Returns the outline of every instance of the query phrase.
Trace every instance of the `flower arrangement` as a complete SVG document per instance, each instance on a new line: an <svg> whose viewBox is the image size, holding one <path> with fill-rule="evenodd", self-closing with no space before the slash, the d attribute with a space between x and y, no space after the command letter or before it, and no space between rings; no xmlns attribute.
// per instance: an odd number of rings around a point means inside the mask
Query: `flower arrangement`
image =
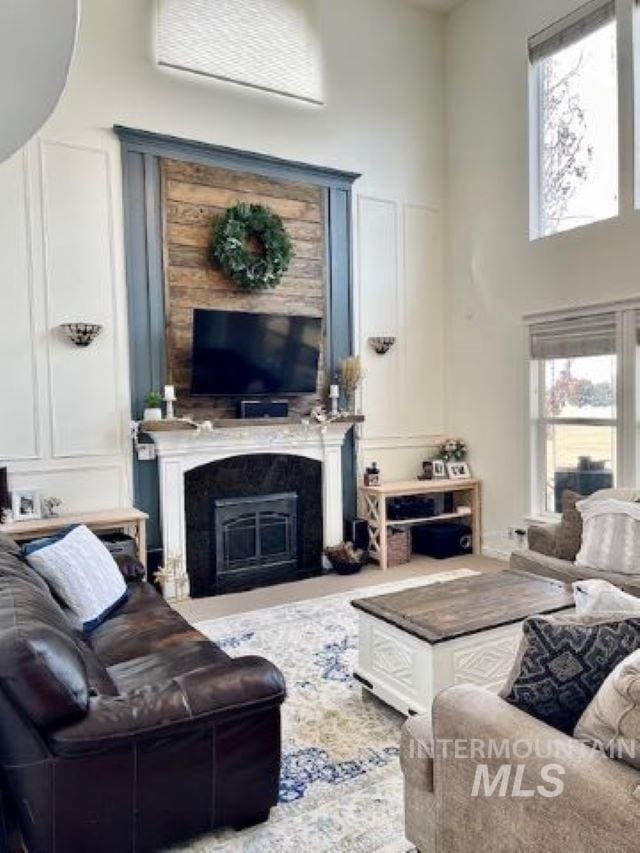
<svg viewBox="0 0 640 853"><path fill-rule="evenodd" d="M465 460L468 450L465 440L457 438L447 438L439 447L438 457L446 462L460 462Z"/></svg>
<svg viewBox="0 0 640 853"><path fill-rule="evenodd" d="M364 377L364 374L359 356L350 356L341 361L340 367L340 382L341 388L346 398L349 412L355 412L355 394Z"/></svg>

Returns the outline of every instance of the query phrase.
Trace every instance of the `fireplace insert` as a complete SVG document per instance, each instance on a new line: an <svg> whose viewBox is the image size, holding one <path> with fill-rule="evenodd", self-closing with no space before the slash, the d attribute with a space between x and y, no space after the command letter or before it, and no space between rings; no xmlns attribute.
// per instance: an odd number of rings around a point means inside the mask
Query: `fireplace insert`
<svg viewBox="0 0 640 853"><path fill-rule="evenodd" d="M294 492L262 496L218 499L213 501L215 556L217 583L219 591L231 591L287 579L292 571L296 571L298 563L298 519L297 508L298 496Z"/></svg>

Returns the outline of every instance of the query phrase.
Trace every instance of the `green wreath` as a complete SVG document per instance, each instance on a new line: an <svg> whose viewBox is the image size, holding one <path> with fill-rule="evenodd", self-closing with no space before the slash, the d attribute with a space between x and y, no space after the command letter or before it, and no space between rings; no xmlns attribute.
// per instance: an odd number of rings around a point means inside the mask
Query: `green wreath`
<svg viewBox="0 0 640 853"><path fill-rule="evenodd" d="M264 206L252 204L239 203L229 209L214 225L211 248L212 260L236 283L247 290L257 291L276 287L286 272L293 255L293 246L280 217ZM247 244L250 237L259 244L260 251L256 252Z"/></svg>

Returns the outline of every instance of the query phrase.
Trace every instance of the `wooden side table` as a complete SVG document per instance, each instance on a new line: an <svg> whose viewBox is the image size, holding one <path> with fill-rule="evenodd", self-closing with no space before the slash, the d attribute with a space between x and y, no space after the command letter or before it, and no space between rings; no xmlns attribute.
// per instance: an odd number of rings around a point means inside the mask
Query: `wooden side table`
<svg viewBox="0 0 640 853"><path fill-rule="evenodd" d="M26 541L51 535L70 525L83 524L95 533L123 532L133 537L137 545L138 558L145 568L147 564L146 531L147 514L135 508L120 508L111 510L61 515L56 517L12 522L0 525L0 531L17 541Z"/></svg>
<svg viewBox="0 0 640 853"><path fill-rule="evenodd" d="M466 521L472 527L473 547L473 554L481 553L481 481L476 479L454 480L449 479L422 481L416 479L412 481L402 481L383 483L377 486L365 486L360 489L364 504L364 510L369 529L370 557L378 563L381 570L387 570L387 536L389 527L406 527L450 520ZM387 513L387 499L392 498L418 496L428 496L434 494L453 494L453 512L423 518L389 519Z"/></svg>

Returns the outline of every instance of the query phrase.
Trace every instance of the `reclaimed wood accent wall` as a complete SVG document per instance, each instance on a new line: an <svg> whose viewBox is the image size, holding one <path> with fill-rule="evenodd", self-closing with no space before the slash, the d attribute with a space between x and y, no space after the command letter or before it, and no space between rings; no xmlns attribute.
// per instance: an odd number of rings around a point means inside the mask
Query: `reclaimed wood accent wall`
<svg viewBox="0 0 640 853"><path fill-rule="evenodd" d="M176 386L179 414L192 413L199 418L235 417L235 402L224 398L190 396L193 309L198 308L321 317L324 322L326 293L326 241L323 191L320 187L163 158L161 165L163 205L164 259L168 381ZM281 216L294 245L294 257L287 273L277 288L259 293L247 293L213 266L208 256L213 222L229 207L240 201L265 205ZM305 415L325 396L324 333L316 394L290 398L291 412Z"/></svg>

